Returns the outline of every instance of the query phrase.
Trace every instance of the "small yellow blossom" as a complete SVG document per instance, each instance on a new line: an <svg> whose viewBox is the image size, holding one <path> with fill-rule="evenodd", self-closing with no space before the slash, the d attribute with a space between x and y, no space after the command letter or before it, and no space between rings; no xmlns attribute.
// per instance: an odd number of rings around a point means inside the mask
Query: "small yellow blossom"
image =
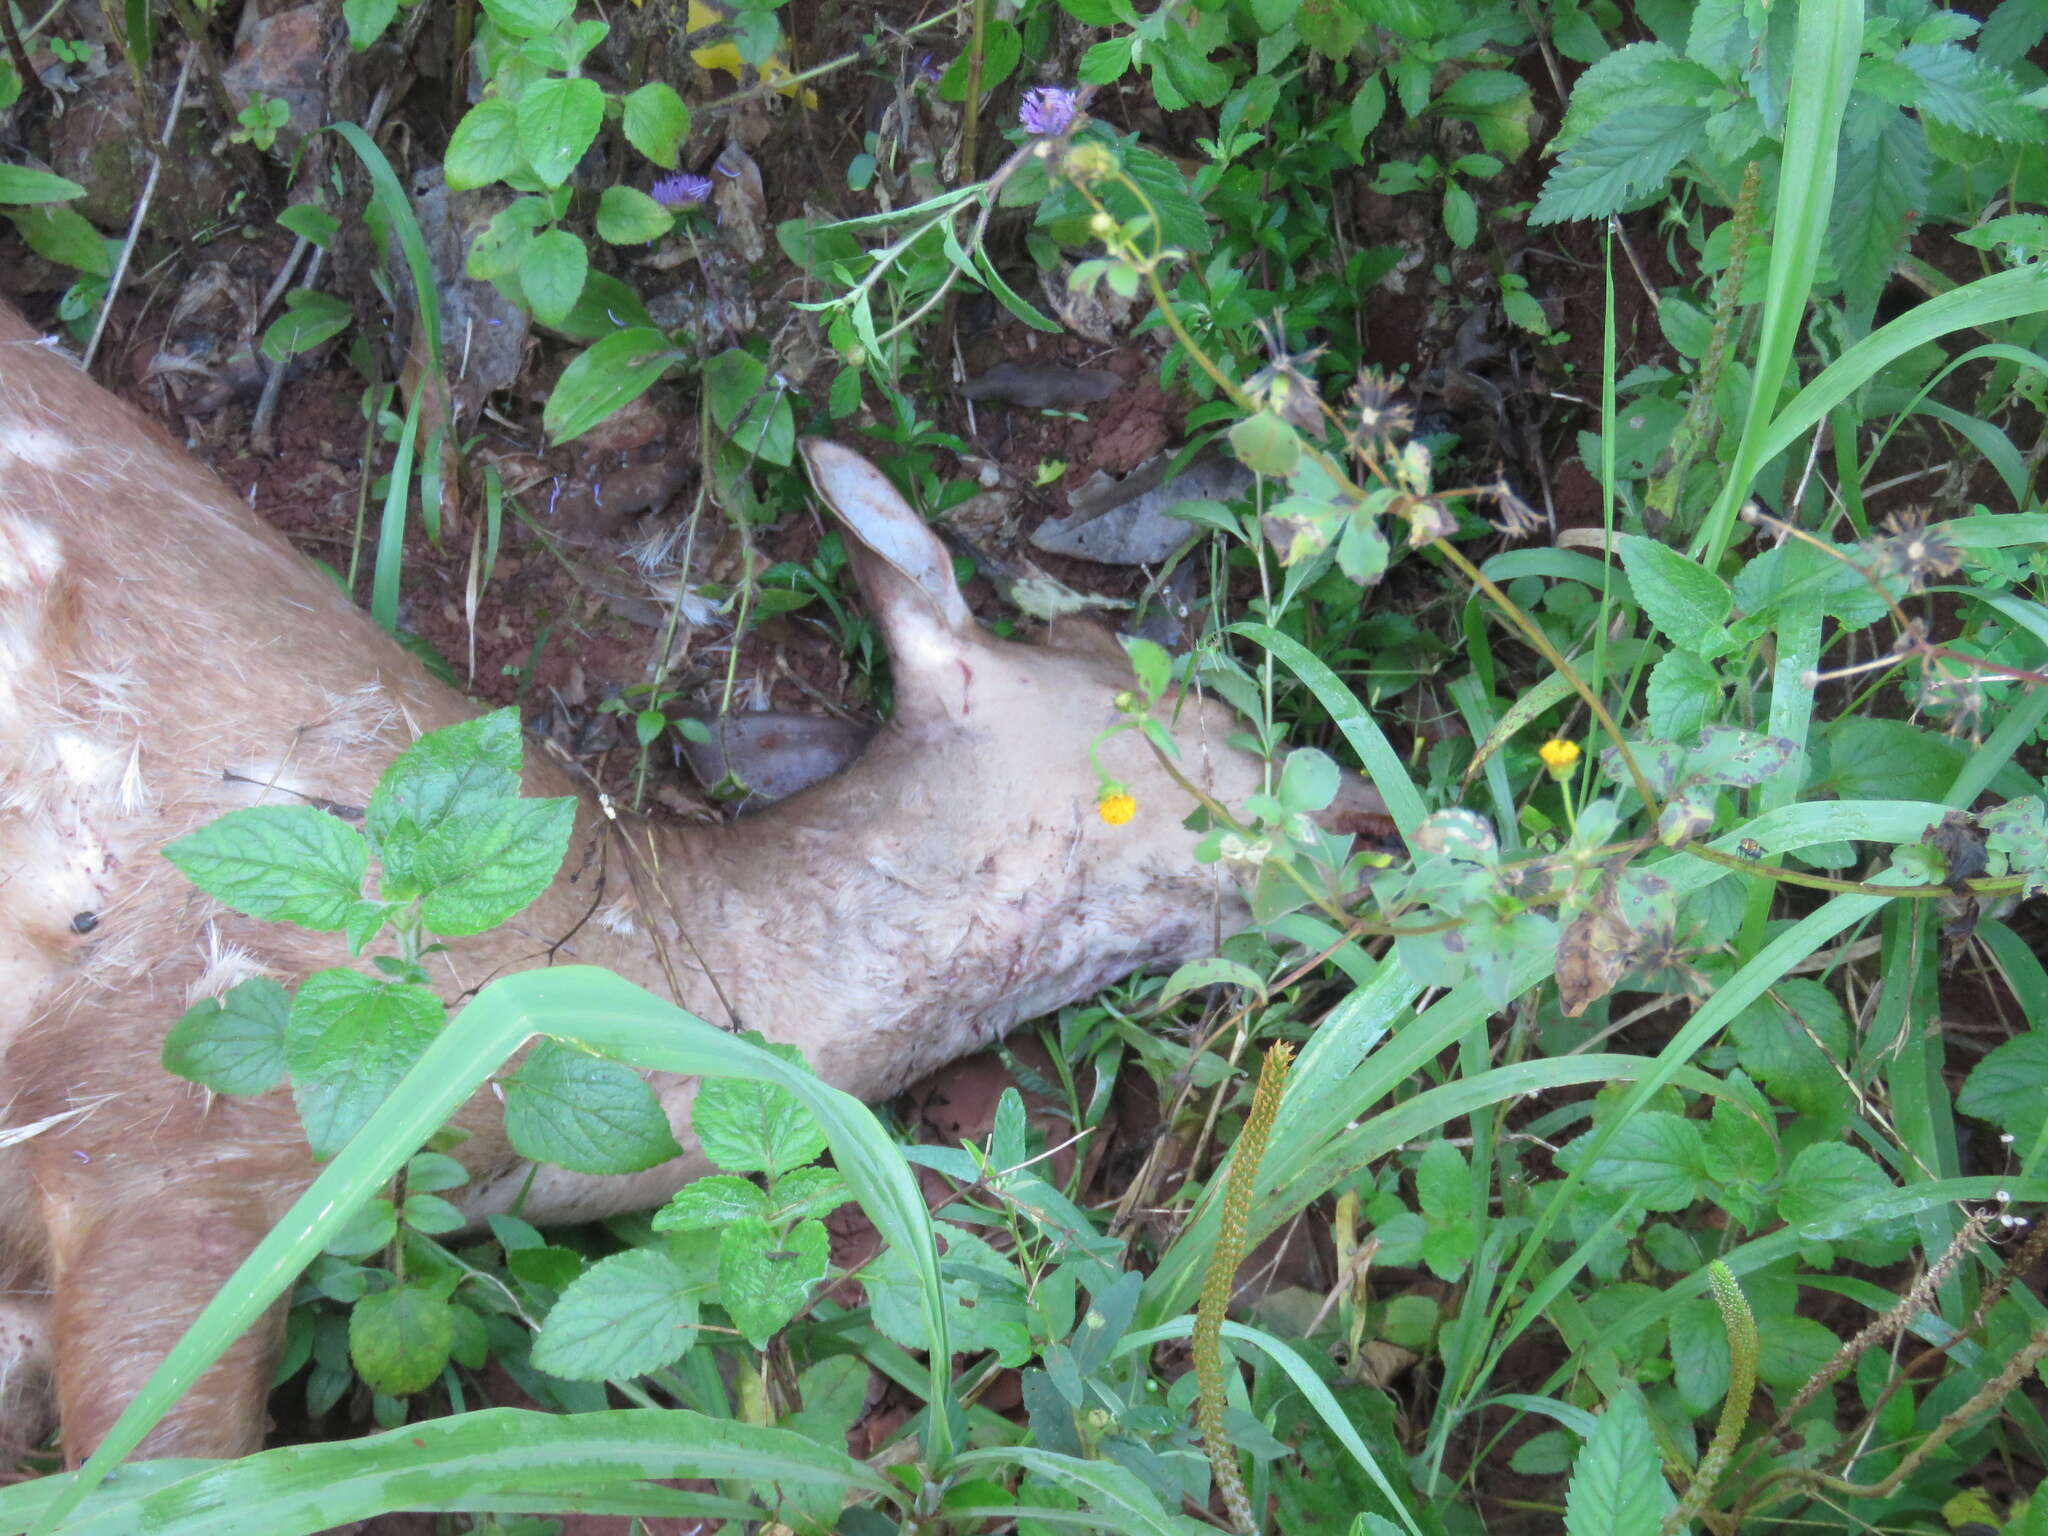
<svg viewBox="0 0 2048 1536"><path fill-rule="evenodd" d="M1553 738L1545 742L1539 749L1539 757L1547 770L1554 779L1563 780L1574 770L1581 756L1581 748L1574 742Z"/></svg>
<svg viewBox="0 0 2048 1536"><path fill-rule="evenodd" d="M1098 814L1104 823L1111 826L1118 826L1130 822L1135 815L1137 807L1136 799L1126 791L1119 789L1104 793L1097 802Z"/></svg>

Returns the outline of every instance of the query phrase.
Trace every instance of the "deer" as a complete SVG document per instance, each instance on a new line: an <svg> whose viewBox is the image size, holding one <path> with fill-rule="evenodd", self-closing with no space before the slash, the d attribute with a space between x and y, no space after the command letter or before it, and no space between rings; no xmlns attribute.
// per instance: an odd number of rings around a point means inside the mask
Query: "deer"
<svg viewBox="0 0 2048 1536"><path fill-rule="evenodd" d="M298 802L361 808L384 766L422 733L477 716L483 707L436 678L158 426L104 389L0 301L0 1443L38 1445L55 1425L68 1464L89 1454L184 1328L316 1173L287 1093L216 1097L162 1067L165 1031L191 1006L255 975L292 981L349 959L340 936L251 921L205 898L160 855L163 845L241 805ZM578 798L570 852L554 885L511 923L437 956L435 986L452 1005L494 974L565 962L603 966L714 1024L797 1045L823 1080L871 1102L1125 976L1201 958L1251 919L1232 869L1196 860L1188 784L1226 805L1261 786L1267 764L1233 740L1244 723L1213 696L1162 699L1156 713L1179 751L1172 769L1133 730L1096 741L1130 701L1131 663L1107 629L1065 624L1039 645L996 638L969 611L945 546L879 470L849 447L810 439L801 450L821 502L843 529L854 579L884 637L894 680L895 712L845 770L760 812L719 826L633 820L545 751L525 752L524 793ZM639 1175L603 1177L527 1166L510 1147L488 1091L459 1112L470 1221L515 1208L533 1223L572 1223L656 1205L708 1167L689 1136L690 1080L651 1079L685 1154ZM146 1455L232 1457L260 1448L283 1313L274 1307L149 1434ZM1356 832L1384 820L1385 806L1365 780L1348 775L1327 824ZM1123 826L1097 814L1100 777L1089 748L1141 809Z"/></svg>

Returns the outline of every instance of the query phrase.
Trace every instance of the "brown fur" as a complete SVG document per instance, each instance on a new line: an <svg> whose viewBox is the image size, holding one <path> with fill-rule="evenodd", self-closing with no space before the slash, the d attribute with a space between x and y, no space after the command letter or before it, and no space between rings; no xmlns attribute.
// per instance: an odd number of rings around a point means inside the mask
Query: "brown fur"
<svg viewBox="0 0 2048 1536"><path fill-rule="evenodd" d="M347 959L338 938L242 920L197 893L157 853L165 842L236 806L308 796L360 807L383 768L417 734L473 715L155 426L105 393L0 304L0 1442L39 1433L52 1374L67 1457L90 1450L192 1316L311 1177L288 1095L219 1099L161 1070L162 1033L193 1002L257 973L287 981ZM602 964L710 1019L797 1043L833 1084L874 1098L1130 971L1202 955L1247 917L1227 874L1192 861L1185 798L1128 732L1102 753L1142 807L1130 826L1102 825L1087 749L1131 677L1114 644L1017 647L975 628L937 543L873 470L842 448L809 444L812 470L850 530L855 571L891 645L899 712L849 770L755 818L718 830L609 824L586 794L563 876L507 929L455 943L436 980L451 1003L499 972L560 960ZM232 1455L258 1445L277 1316L206 1376L149 1440L154 1454ZM614 1180L542 1169L522 1210L531 1219L563 1222L656 1203L701 1168L694 1152L648 1173ZM470 1217L508 1208L527 1178L484 1095L463 1112ZM1224 744L1234 718L1205 704L1179 713L1184 771L1230 800L1254 787L1261 765ZM537 750L525 774L529 794L577 793ZM690 1083L655 1080L686 1149Z"/></svg>

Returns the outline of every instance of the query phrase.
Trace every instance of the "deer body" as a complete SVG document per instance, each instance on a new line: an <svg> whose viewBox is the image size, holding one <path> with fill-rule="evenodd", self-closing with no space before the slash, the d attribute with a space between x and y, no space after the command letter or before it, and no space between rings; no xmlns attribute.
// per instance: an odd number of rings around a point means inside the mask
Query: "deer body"
<svg viewBox="0 0 2048 1536"><path fill-rule="evenodd" d="M0 304L0 1444L32 1442L46 1420L52 1381L68 1457L89 1451L198 1309L313 1174L288 1095L217 1098L160 1067L163 1033L193 1003L259 973L289 983L347 960L342 940L228 913L184 882L157 850L235 806L300 800L360 808L387 763L419 734L474 714L153 425L101 389ZM1131 676L1114 640L1028 648L985 636L965 609L942 548L876 470L846 450L815 442L805 450L824 496L847 527L853 567L892 651L898 712L850 769L753 818L718 829L614 823L585 791L562 875L513 923L436 956L436 986L452 1004L497 973L563 960L604 965L715 1023L798 1044L828 1082L873 1099L1131 971L1200 956L1248 919L1229 877L1193 861L1185 798L1131 732L1102 751L1143 808L1130 826L1102 825L1087 750ZM154 1454L234 1455L259 1445L276 1326L243 1339L150 1439ZM625 1179L541 1169L520 1211L536 1222L579 1220L659 1202L703 1166L692 1151ZM511 1207L530 1171L505 1144L495 1103L482 1094L462 1114L471 1219ZM1257 785L1262 765L1225 742L1235 717L1208 703L1176 717L1183 772L1228 802ZM579 794L566 773L530 749L526 793ZM655 1081L686 1150L691 1082Z"/></svg>

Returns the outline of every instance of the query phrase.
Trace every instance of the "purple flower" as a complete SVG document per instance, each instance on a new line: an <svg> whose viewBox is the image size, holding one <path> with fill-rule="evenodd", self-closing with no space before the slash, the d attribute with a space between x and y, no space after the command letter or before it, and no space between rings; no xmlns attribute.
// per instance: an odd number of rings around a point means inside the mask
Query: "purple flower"
<svg viewBox="0 0 2048 1536"><path fill-rule="evenodd" d="M1020 124L1030 133L1041 136L1054 136L1065 132L1074 122L1078 114L1077 92L1057 87L1039 87L1028 91L1023 98L1019 115Z"/></svg>
<svg viewBox="0 0 2048 1536"><path fill-rule="evenodd" d="M708 199L713 189L710 178L687 172L681 172L657 180L650 189L650 195L665 208L672 210L683 210L701 205Z"/></svg>
<svg viewBox="0 0 2048 1536"><path fill-rule="evenodd" d="M943 77L943 69L935 62L932 54L926 53L920 57L915 67L916 77L931 85L938 85Z"/></svg>

